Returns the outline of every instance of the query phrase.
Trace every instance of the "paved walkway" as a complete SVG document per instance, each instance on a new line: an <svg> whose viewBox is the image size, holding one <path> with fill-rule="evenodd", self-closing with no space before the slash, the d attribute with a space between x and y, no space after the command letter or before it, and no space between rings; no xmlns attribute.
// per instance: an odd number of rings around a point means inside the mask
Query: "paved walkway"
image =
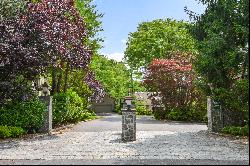
<svg viewBox="0 0 250 166"><path fill-rule="evenodd" d="M71 129L60 134L54 134L51 136L47 136L25 140L15 140L7 142L0 142L0 164L75 164L163 164L227 164L249 164L249 145L241 144L229 139L214 135L208 134L206 125L201 124L156 121L152 117L144 116L137 117L137 141L129 143L123 143L121 140L121 115L110 115L99 119L87 122L82 122L75 126Z"/></svg>

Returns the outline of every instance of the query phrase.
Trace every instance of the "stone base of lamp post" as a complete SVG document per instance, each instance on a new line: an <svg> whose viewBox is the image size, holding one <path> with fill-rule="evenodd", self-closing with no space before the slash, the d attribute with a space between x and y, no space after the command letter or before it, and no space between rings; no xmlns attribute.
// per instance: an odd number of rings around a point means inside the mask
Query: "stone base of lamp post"
<svg viewBox="0 0 250 166"><path fill-rule="evenodd" d="M134 109L122 109L122 141L125 142L129 142L136 141L136 110Z"/></svg>

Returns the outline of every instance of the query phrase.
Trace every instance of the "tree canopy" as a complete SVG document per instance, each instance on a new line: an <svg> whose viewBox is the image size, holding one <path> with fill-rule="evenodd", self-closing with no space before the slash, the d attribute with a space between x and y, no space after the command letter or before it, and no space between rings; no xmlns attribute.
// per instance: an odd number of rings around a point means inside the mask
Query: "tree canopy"
<svg viewBox="0 0 250 166"><path fill-rule="evenodd" d="M196 40L198 40L197 44L199 52L196 58L194 65L195 69L203 79L203 84L209 88L202 88L207 90L207 95L210 95L220 101L225 107L231 111L243 111L248 112L249 86L249 11L249 0L218 0L214 1L208 0L201 0L199 1L208 7L202 15L197 15L187 9L186 10L190 17L193 21L194 25L191 31Z"/></svg>
<svg viewBox="0 0 250 166"><path fill-rule="evenodd" d="M151 22L144 22L139 25L136 32L130 33L125 53L125 57L130 67L134 69L138 69L141 67L146 67L151 63L153 59L158 58L167 58L170 53L174 51L187 52L194 53L196 52L195 47L195 41L191 35L188 30L189 24L183 21L178 21L169 19L163 20L164 19L159 19Z"/></svg>
<svg viewBox="0 0 250 166"><path fill-rule="evenodd" d="M248 52L249 20L249 0L219 0L215 1L205 0L200 0L203 4L207 5L206 11L199 16L194 14L186 9L190 16L193 20L195 25L191 31L193 35L198 41L199 54L197 57L195 65L196 69L206 80L206 82L211 84L213 88L223 87L224 88L230 88L238 78L249 78L249 71L248 69L249 65L248 58L249 60Z"/></svg>
<svg viewBox="0 0 250 166"><path fill-rule="evenodd" d="M119 62L114 61L116 60L110 60L106 58L107 57L101 55L93 56L93 60L91 64L91 68L94 72L96 76L96 78L103 86L107 94L116 99L120 99L127 95L128 93L128 89L131 83L131 80L129 71L124 64L125 63Z"/></svg>

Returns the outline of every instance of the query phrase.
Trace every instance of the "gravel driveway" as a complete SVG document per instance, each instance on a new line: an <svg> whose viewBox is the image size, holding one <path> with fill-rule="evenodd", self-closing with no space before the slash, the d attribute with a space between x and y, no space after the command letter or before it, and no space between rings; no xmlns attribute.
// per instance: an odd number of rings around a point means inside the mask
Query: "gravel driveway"
<svg viewBox="0 0 250 166"><path fill-rule="evenodd" d="M99 163L104 164L158 164L210 164L249 164L249 145L238 143L234 140L207 133L207 125L201 124L157 121L149 116L137 116L137 139L135 142L125 143L121 142L121 116L113 114L93 121L79 123L72 128L61 133L54 133L53 135L30 139L6 141L0 142L0 164L69 164L91 164Z"/></svg>

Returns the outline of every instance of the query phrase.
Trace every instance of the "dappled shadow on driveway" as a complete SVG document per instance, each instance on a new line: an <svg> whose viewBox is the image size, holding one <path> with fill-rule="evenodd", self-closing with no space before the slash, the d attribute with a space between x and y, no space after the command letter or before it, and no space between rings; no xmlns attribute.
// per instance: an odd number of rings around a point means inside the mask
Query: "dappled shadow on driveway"
<svg viewBox="0 0 250 166"><path fill-rule="evenodd" d="M136 123L149 124L161 124L178 125L206 125L205 123L193 122L187 122L177 121L173 121L167 120L169 121L161 120L157 120L152 116L146 116L140 115L136 115ZM100 121L113 122L121 122L122 118L122 115L114 114L110 114L103 116L99 115L97 115L102 117L98 120Z"/></svg>
<svg viewBox="0 0 250 166"><path fill-rule="evenodd" d="M97 116L114 116L119 114L113 113L96 113Z"/></svg>
<svg viewBox="0 0 250 166"><path fill-rule="evenodd" d="M123 144L131 151L135 152L135 156L141 156L137 159L171 159L194 160L208 160L220 161L224 160L231 161L244 161L245 163L249 162L249 146L244 144L236 143L229 139L216 135L211 134L206 131L201 131L197 132L187 132L183 133L173 132L143 132L137 133L137 140L133 142L123 143L120 138L115 140L111 140L110 143L117 144Z"/></svg>
<svg viewBox="0 0 250 166"><path fill-rule="evenodd" d="M0 151L2 150L14 148L18 148L20 146L20 142L27 142L31 143L37 141L45 141L54 140L59 138L59 136L55 135L40 135L32 137L32 136L27 135L26 137L22 138L8 139L0 141Z"/></svg>
<svg viewBox="0 0 250 166"><path fill-rule="evenodd" d="M172 131L183 132L181 131L188 132L196 132L202 130L207 130L207 128L206 124L195 123L175 122L170 122L155 120L153 116L137 116L136 125L137 132L138 131ZM122 131L122 116L117 114L111 114L113 115L106 116L102 116L98 119L86 122L79 123L79 124L73 127L71 131L74 132L94 132L115 131Z"/></svg>

